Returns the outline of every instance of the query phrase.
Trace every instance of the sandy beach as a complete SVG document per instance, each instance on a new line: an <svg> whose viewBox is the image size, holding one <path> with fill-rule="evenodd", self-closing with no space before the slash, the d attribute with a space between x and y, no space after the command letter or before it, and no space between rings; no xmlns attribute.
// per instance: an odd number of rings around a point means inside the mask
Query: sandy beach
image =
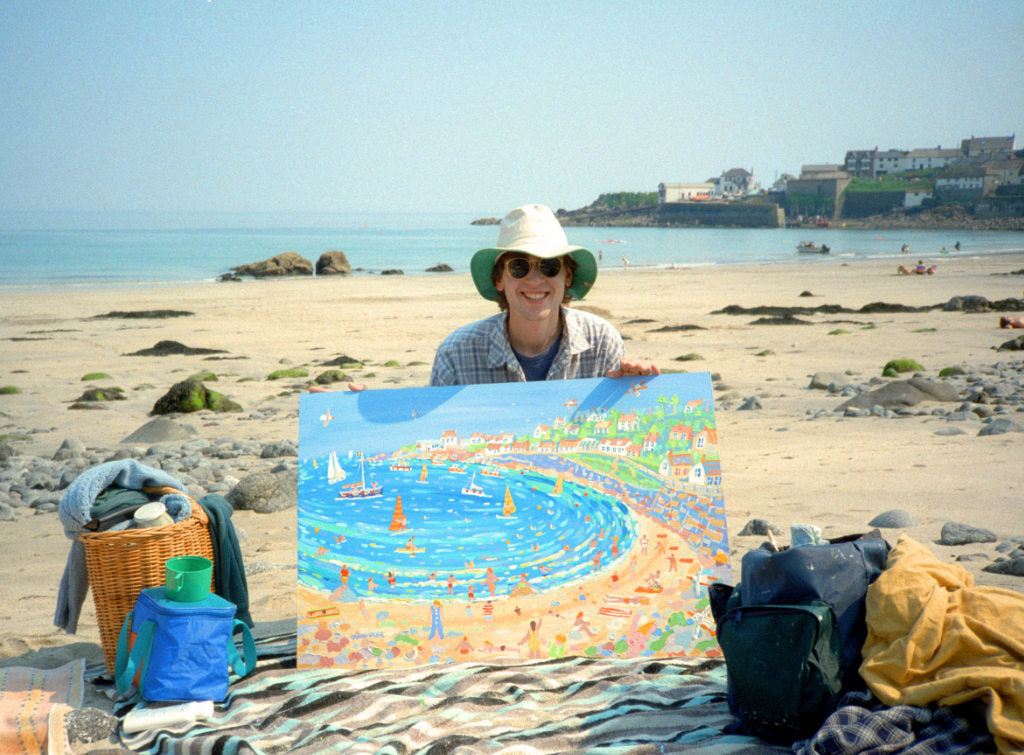
<svg viewBox="0 0 1024 755"><path fill-rule="evenodd" d="M657 363L663 371L707 371L713 374L731 555L737 581L741 556L766 538L738 534L751 519L761 518L782 529L780 544L788 543L791 523L816 523L829 538L868 530L871 519L893 508L907 512L915 524L882 532L892 543L903 532L928 546L943 562L959 559L979 583L1024 591L1024 578L982 570L1000 556L999 543L1024 535L1020 432L979 436L984 424L976 414L954 422L947 415L963 402L924 402L903 416L848 416L834 410L848 397L809 387L815 373L836 373L852 384L868 384L892 358L915 359L931 380L944 368L960 365L971 377L989 379L994 364L1012 365L1017 391L1004 403L1007 418L1024 425L1019 351L994 351L1022 331L999 329L1000 313L955 311L819 313L797 315L804 324L753 324L759 315L713 313L729 305L796 307L839 305L852 311L877 302L918 307L944 304L956 296L980 295L991 301L1023 296L1023 253L998 257L943 260L936 275L896 275L896 261L817 260L784 265L602 272L594 290L580 306L608 318L626 338L628 356ZM2 466L27 456L50 458L67 438L93 449L118 449L123 439L150 420L153 405L173 383L207 369L218 377L207 385L243 406L243 412L175 415L201 438L264 442L297 439L298 397L327 362L344 355L364 365L345 372L371 389L426 385L435 347L454 327L491 314L495 306L477 296L468 275L439 274L424 276L367 276L116 289L4 292L0 322L0 387L15 386L20 392L0 395L0 436L15 452ZM55 513L20 505L0 526L0 550L4 555L0 608L0 663L49 667L74 657L101 658L97 622L90 597L75 636L52 626L57 590L70 545ZM257 623L296 617L296 526L294 509L268 514L239 511L233 516L248 567L252 614ZM948 521L991 530L997 541L950 547L937 543ZM125 400L107 402L98 410L68 409L90 385L123 388ZM225 352L210 356L130 356L163 340ZM193 314L165 319L96 318L106 312L177 309ZM256 458L240 462L234 478L276 462ZM284 367L303 367L311 378L267 378ZM100 371L110 378L83 383L82 376ZM507 636L522 635L522 621ZM755 396L754 409L739 408Z"/></svg>

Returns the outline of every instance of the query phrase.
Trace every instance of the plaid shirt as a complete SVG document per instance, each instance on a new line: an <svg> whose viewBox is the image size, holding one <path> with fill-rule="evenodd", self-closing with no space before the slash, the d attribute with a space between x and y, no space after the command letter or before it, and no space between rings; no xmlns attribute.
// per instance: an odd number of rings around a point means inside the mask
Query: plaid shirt
<svg viewBox="0 0 1024 755"><path fill-rule="evenodd" d="M493 316L459 328L443 341L436 354L430 378L430 386L479 384L526 381L525 375L511 347L505 325L508 313L502 312ZM609 322L589 313L562 307L563 329L561 344L547 375L546 380L603 377L610 370L618 367L624 355L623 339Z"/></svg>
<svg viewBox="0 0 1024 755"><path fill-rule="evenodd" d="M793 750L800 755L843 755L889 753L908 755L974 755L997 752L995 743L987 731L983 710L969 704L955 707L920 707L905 705L885 707L868 691L851 691L840 700L838 709L827 718L812 739L793 743Z"/></svg>

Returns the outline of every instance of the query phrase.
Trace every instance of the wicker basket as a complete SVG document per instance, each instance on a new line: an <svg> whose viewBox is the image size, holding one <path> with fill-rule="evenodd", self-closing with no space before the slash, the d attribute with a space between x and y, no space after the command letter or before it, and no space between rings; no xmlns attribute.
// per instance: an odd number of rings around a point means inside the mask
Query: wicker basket
<svg viewBox="0 0 1024 755"><path fill-rule="evenodd" d="M134 607L137 598L143 588L159 586L165 584L165 563L169 558L186 555L198 555L214 560L213 546L209 531L209 519L202 507L190 498L192 505L191 517L170 525L139 529L97 532L81 532L79 536L84 546L89 581L93 594L106 666L112 676L115 672L117 644L121 627L127 615ZM148 494L163 495L181 492L170 488L145 488Z"/></svg>

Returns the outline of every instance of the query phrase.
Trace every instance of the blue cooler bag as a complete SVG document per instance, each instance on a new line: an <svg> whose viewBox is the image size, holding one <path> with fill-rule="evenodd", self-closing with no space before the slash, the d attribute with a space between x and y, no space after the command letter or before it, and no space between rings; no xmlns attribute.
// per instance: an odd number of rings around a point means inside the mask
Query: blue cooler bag
<svg viewBox="0 0 1024 755"><path fill-rule="evenodd" d="M230 670L242 677L254 670L256 660L255 645L248 626L235 618L236 605L212 593L200 601L182 602L166 599L164 587L144 588L121 628L116 657L116 683L119 694L126 695L135 687L147 701L223 701L227 694ZM236 628L242 629L243 652L239 654L233 635Z"/></svg>

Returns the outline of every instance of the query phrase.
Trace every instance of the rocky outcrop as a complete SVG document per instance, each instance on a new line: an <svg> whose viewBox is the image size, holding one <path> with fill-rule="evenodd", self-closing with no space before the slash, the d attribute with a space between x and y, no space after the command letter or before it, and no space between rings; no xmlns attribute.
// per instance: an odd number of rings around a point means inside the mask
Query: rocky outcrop
<svg viewBox="0 0 1024 755"><path fill-rule="evenodd" d="M194 380L187 380L174 384L166 394L155 402L151 415L160 415L178 413L188 413L206 409L216 412L229 412L242 411L242 407L233 401L218 393L207 388L202 382Z"/></svg>
<svg viewBox="0 0 1024 755"><path fill-rule="evenodd" d="M262 261L243 265L231 268L236 275L245 275L259 278L264 277L275 277L313 274L313 264L295 252L286 252Z"/></svg>
<svg viewBox="0 0 1024 755"><path fill-rule="evenodd" d="M894 381L874 390L859 395L840 404L834 411L844 411L849 408L868 409L878 406L889 408L898 407L912 407L924 401L954 402L961 399L955 386L937 382L924 378L915 377L905 381Z"/></svg>
<svg viewBox="0 0 1024 755"><path fill-rule="evenodd" d="M344 252L340 251L329 251L323 253L318 259L316 265L316 275L349 275L352 271L351 266Z"/></svg>
<svg viewBox="0 0 1024 755"><path fill-rule="evenodd" d="M438 263L438 264L426 269L426 272L453 272L453 268L449 265L445 263Z"/></svg>

